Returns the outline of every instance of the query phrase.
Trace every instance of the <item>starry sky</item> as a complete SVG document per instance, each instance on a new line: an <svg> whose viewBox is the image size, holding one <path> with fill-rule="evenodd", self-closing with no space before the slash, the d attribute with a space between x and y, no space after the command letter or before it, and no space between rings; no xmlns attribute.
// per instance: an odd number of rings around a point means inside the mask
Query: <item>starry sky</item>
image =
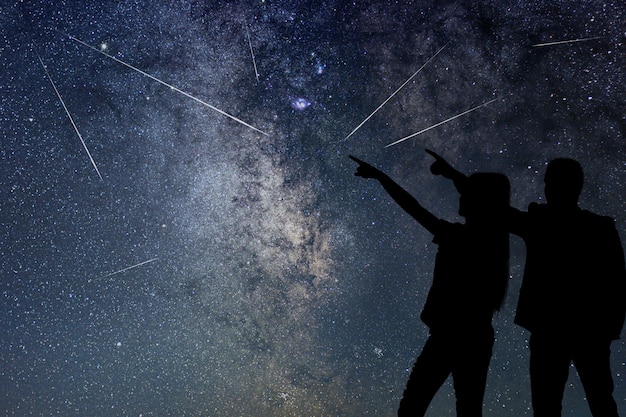
<svg viewBox="0 0 626 417"><path fill-rule="evenodd" d="M430 285L436 250L430 235L397 207L377 183L356 178L350 153L385 170L437 216L457 222L458 196L450 183L430 174L426 148L435 150L464 172L499 171L510 176L513 205L521 209L542 198L542 178L546 162L557 155L579 159L587 175L580 206L615 218L623 242L626 238L626 89L626 6L623 1L299 1L3 1L0 7L0 385L0 414L10 416L394 416L413 362L428 334L418 317ZM511 237L511 282L505 308L493 319L497 335L484 403L486 416L530 416L527 333L512 323L525 258L523 242ZM619 411L626 416L626 343L614 341L612 363ZM572 370L564 398L564 416L590 416L579 379ZM454 393L448 381L432 403L430 416L454 416ZM385 145L425 129L429 130L391 147ZM435 127L427 128L495 99L490 103Z"/></svg>

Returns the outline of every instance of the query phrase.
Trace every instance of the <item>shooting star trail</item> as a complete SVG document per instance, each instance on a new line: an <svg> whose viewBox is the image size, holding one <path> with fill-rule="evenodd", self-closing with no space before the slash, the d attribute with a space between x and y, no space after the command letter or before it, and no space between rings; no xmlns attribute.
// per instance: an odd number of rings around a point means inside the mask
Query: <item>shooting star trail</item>
<svg viewBox="0 0 626 417"><path fill-rule="evenodd" d="M156 261L159 258L153 258L143 262L124 268L108 274L102 276L96 279L101 279L105 278L122 273L146 264Z"/></svg>
<svg viewBox="0 0 626 417"><path fill-rule="evenodd" d="M170 88L175 91L231 119L243 125L264 135L269 136L269 134L253 126L226 112L213 106L206 102L181 90L174 86L146 72L123 61L118 58L107 53L71 35L63 34L66 36L82 45L87 47L121 64L155 81Z"/></svg>
<svg viewBox="0 0 626 417"><path fill-rule="evenodd" d="M491 103L501 99L501 97L499 97L472 108L463 112L431 126L420 131L405 137L387 145L384 147L387 148L393 146L406 140L414 137L439 126L449 122L464 115L479 109Z"/></svg>
<svg viewBox="0 0 626 417"><path fill-rule="evenodd" d="M412 75L397 89L381 104L351 132L342 140L342 142L347 140L349 138L359 129L378 111L389 101L407 84L418 74L422 71L422 69L432 61L447 45L447 44L441 48L430 58Z"/></svg>
<svg viewBox="0 0 626 417"><path fill-rule="evenodd" d="M41 57L33 45L33 50L37 56L37 57L43 68L47 77L51 83L54 90L66 113L71 123L83 146L97 174L102 181L103 178L80 132L63 99L55 83Z"/></svg>
<svg viewBox="0 0 626 417"><path fill-rule="evenodd" d="M553 42L544 43L536 44L532 45L532 47L540 47L556 45L571 43L588 41L600 39L603 37L590 37L588 38L582 38L570 40L557 41Z"/></svg>
<svg viewBox="0 0 626 417"><path fill-rule="evenodd" d="M246 20L245 24L246 34L251 55L255 73L256 81L258 84L259 80L259 74L257 68L254 52L252 45L248 26Z"/></svg>

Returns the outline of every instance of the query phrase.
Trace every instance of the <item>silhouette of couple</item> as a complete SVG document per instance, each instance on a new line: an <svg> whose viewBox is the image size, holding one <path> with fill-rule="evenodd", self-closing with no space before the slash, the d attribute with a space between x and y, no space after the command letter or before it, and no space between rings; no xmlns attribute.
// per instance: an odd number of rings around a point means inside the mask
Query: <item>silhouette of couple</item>
<svg viewBox="0 0 626 417"><path fill-rule="evenodd" d="M482 405L494 338L492 315L502 306L508 281L509 232L521 237L526 243L526 264L514 322L530 332L530 368L532 403L535 417L561 417L561 405L570 364L574 363L584 388L593 417L618 417L617 406L612 394L614 387L610 367L610 343L620 336L626 310L626 278L623 249L613 220L579 208L578 200L583 184L583 171L578 161L562 158L549 161L544 178L546 204L532 203L526 212L509 207L510 184L506 176L495 173L477 173L467 176L456 170L440 156L430 150L426 150L434 159L430 172L452 180L460 194L459 215L465 218L465 223L452 223L438 218L420 205L416 199L384 173L366 162L350 156L359 165L354 175L377 180L395 201L434 236L433 242L438 245L432 284L420 318L429 328L429 336L414 365L399 406L398 416L424 416L435 393L451 374L456 397L457 417L482 416Z"/></svg>

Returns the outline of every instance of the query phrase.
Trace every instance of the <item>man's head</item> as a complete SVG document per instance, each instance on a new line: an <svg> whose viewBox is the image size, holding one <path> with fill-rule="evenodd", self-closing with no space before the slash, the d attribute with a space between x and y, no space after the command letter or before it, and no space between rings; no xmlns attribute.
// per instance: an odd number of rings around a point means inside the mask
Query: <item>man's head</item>
<svg viewBox="0 0 626 417"><path fill-rule="evenodd" d="M584 176L581 165L575 160L567 158L557 158L549 162L545 172L544 181L545 186L544 191L548 204L560 207L572 207L577 206L579 197L583 186Z"/></svg>

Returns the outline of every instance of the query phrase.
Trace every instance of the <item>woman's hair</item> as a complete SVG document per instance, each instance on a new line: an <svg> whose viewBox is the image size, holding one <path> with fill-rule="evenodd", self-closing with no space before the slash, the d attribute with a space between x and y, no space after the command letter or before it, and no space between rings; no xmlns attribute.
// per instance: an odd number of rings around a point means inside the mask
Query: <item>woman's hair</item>
<svg viewBox="0 0 626 417"><path fill-rule="evenodd" d="M583 187L584 179L584 174L581 165L575 160L568 158L557 158L550 161L547 166L544 178L545 186L545 193L549 203L552 199L556 202L575 204L577 203Z"/></svg>
<svg viewBox="0 0 626 417"><path fill-rule="evenodd" d="M462 197L466 198L472 213L477 214L487 213L488 214L505 215L510 203L510 184L508 179L505 175L498 173L480 172L470 175L465 183L461 192Z"/></svg>
<svg viewBox="0 0 626 417"><path fill-rule="evenodd" d="M484 247L485 255L489 260L485 274L486 284L484 288L489 293L487 298L492 304L493 310L499 310L504 302L509 279L509 237L507 220L510 203L510 184L508 179L504 174L480 172L470 175L464 183L461 193L461 198L464 199L465 212L466 219L469 215L481 220L478 224L481 236L478 243Z"/></svg>

